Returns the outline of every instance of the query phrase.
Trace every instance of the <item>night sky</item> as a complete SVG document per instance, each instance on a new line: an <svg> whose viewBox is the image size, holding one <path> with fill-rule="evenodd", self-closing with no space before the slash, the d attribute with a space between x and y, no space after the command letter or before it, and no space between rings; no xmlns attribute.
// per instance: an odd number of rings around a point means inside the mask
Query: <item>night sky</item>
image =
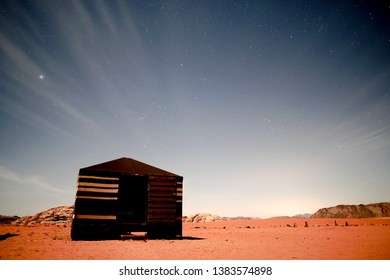
<svg viewBox="0 0 390 280"><path fill-rule="evenodd" d="M390 201L390 1L369 0L311 1L50 1L23 1L5 0L0 5L0 214L31 215L51 207L74 204L78 169L122 157L129 157L184 176L184 215L207 212L224 216L252 216L265 217L315 212L319 208L342 204L354 204Z"/></svg>

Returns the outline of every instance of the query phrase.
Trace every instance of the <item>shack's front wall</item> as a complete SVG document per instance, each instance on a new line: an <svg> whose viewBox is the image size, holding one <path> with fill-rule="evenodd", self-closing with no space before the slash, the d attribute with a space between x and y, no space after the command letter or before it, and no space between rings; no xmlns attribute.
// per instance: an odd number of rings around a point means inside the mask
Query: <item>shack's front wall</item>
<svg viewBox="0 0 390 280"><path fill-rule="evenodd" d="M127 231L147 231L149 236L159 236L182 237L182 177L164 176L143 176L124 174L118 174L110 172L94 172L90 170L80 170L77 186L75 206L75 213L72 225L72 240L93 238L100 233L104 233L103 237L111 238ZM145 188L145 193L139 188ZM137 197L129 197L132 195Z"/></svg>

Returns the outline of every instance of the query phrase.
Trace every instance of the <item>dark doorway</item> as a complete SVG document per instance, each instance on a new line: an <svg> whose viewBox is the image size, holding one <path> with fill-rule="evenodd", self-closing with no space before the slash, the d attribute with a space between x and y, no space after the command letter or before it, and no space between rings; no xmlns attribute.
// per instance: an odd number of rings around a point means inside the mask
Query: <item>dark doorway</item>
<svg viewBox="0 0 390 280"><path fill-rule="evenodd" d="M147 191L148 185L148 176L123 176L120 181L118 193L118 209L117 220L123 223L136 224L146 224L147 212L147 200L148 195Z"/></svg>

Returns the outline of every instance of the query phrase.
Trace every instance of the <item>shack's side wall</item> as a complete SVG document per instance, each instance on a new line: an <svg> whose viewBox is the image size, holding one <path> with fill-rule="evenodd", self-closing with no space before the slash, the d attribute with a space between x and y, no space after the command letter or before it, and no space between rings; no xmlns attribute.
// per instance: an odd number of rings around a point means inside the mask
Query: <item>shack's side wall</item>
<svg viewBox="0 0 390 280"><path fill-rule="evenodd" d="M148 224L151 234L174 237L182 237L182 195L183 191L182 184L183 180L182 177L171 177L151 176L149 180L148 214Z"/></svg>

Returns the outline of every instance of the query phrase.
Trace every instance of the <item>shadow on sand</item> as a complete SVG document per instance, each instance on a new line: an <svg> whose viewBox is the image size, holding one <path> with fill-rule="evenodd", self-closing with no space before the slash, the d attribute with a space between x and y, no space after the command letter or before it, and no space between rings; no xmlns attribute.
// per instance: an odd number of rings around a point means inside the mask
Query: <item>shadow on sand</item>
<svg viewBox="0 0 390 280"><path fill-rule="evenodd" d="M183 240L205 240L206 238L195 237L191 236L184 236L180 239Z"/></svg>
<svg viewBox="0 0 390 280"><path fill-rule="evenodd" d="M7 234L0 235L0 241L6 240L7 238L15 236L18 236L18 234L5 233Z"/></svg>

